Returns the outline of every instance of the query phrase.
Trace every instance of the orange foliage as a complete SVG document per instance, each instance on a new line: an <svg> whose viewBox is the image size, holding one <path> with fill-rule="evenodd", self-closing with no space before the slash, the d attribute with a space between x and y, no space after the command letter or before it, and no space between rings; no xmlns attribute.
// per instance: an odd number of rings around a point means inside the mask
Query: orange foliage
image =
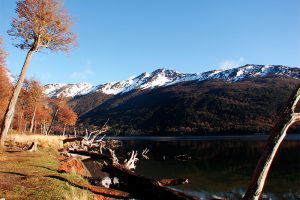
<svg viewBox="0 0 300 200"><path fill-rule="evenodd" d="M42 85L38 81L34 80L25 80L25 81L20 94L15 113L15 123L12 127L17 128L21 131L28 130L32 123L39 125L45 122L46 123L51 121L51 114L50 116L51 111L48 105L48 98L43 94L44 89Z"/></svg>
<svg viewBox="0 0 300 200"><path fill-rule="evenodd" d="M19 0L17 4L16 12L18 16L17 18L13 18L12 26L8 33L12 36L20 40L20 41L16 46L22 49L29 49L33 51L38 51L40 47L48 48L53 51L61 50L66 51L70 50L70 47L74 45L76 36L71 31L71 27L72 23L67 11L62 8L62 2L58 0Z"/></svg>
<svg viewBox="0 0 300 200"><path fill-rule="evenodd" d="M62 107L58 113L57 117L58 121L65 125L70 126L74 126L76 124L77 120L77 115L73 110L69 108L69 106L65 107Z"/></svg>
<svg viewBox="0 0 300 200"><path fill-rule="evenodd" d="M0 121L4 120L3 119L4 113L6 109L11 95L12 89L12 84L9 78L8 72L5 66L6 53L2 47L3 43L3 41L1 37L0 40Z"/></svg>
<svg viewBox="0 0 300 200"><path fill-rule="evenodd" d="M75 126L77 121L77 114L69 107L68 103L68 99L64 97L59 97L55 99L51 99L51 105L53 112L53 117L55 118L56 124L54 128L56 130L53 132L61 132L62 130L62 128L66 128L66 126Z"/></svg>

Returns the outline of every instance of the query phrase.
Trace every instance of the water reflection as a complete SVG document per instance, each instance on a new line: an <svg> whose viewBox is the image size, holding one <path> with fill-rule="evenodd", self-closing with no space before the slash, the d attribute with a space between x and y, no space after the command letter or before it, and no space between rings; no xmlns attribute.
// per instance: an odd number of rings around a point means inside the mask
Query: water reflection
<svg viewBox="0 0 300 200"><path fill-rule="evenodd" d="M149 177L157 179L168 178L189 178L189 184L177 187L184 190L197 192L204 191L215 193L227 191L240 191L248 186L252 174L266 141L258 141L254 140L246 141L233 140L203 141L194 140L158 141L147 141L137 140L133 141L125 140L122 148L116 153L123 154L133 149L141 151L147 147L150 149L149 154L150 160L139 160L136 172ZM300 193L300 141L293 141L289 140L283 142L271 168L265 187L265 193L273 193L278 197L282 197L288 193ZM185 159L177 159L177 156L186 154Z"/></svg>

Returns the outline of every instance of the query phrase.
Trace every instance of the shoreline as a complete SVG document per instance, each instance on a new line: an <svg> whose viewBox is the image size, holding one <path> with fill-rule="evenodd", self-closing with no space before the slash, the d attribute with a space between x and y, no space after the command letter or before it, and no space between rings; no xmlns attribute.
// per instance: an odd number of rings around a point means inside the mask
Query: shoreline
<svg viewBox="0 0 300 200"><path fill-rule="evenodd" d="M268 139L270 135L212 135L210 136L207 135L203 136L107 136L105 139L121 140L126 141L134 140L145 141L172 141L176 140L183 141L187 140L202 141L223 140L231 140L252 141L264 141ZM290 134L286 136L284 140L295 141L300 141L300 134Z"/></svg>

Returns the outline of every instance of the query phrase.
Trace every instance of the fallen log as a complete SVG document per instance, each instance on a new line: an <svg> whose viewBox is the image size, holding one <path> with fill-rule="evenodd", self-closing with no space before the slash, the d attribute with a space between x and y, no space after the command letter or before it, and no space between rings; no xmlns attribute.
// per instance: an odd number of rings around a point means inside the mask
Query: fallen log
<svg viewBox="0 0 300 200"><path fill-rule="evenodd" d="M161 186L174 186L179 185L186 184L188 183L188 179L180 178L176 179L162 179L158 181Z"/></svg>
<svg viewBox="0 0 300 200"><path fill-rule="evenodd" d="M85 156L88 156L94 159L103 160L110 161L112 160L112 156L103 154L100 154L96 152L87 151L83 150L69 150L68 152L72 154L77 154Z"/></svg>
<svg viewBox="0 0 300 200"><path fill-rule="evenodd" d="M63 144L70 142L74 142L79 141L80 142L84 140L84 138L82 137L74 137L72 138L67 138L63 140Z"/></svg>
<svg viewBox="0 0 300 200"><path fill-rule="evenodd" d="M179 191L176 191L166 187L162 186L161 186L160 182L140 175L135 174L135 173L120 166L116 165L106 165L102 170L108 172L111 176L118 177L120 181L120 182L124 182L127 184L122 184L122 186L126 188L121 188L122 190L127 191L132 195L135 197L143 199L160 199L189 200L194 200L199 198L192 196L191 196Z"/></svg>

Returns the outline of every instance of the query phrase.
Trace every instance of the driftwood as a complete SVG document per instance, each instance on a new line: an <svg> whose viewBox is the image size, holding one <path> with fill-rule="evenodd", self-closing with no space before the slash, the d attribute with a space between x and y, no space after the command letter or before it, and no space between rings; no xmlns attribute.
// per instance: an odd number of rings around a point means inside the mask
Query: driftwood
<svg viewBox="0 0 300 200"><path fill-rule="evenodd" d="M112 159L113 158L109 155L100 154L96 152L87 151L83 150L69 150L68 152L72 154L77 154L85 156L88 156L94 159L102 160L111 161Z"/></svg>
<svg viewBox="0 0 300 200"><path fill-rule="evenodd" d="M196 197L192 197L182 192L180 192L163 186L170 185L175 185L187 183L187 179L167 179L159 181L138 175L133 172L136 166L136 162L140 159L137 158L138 152L136 151L132 151L129 159L125 159L123 162L119 162L114 150L118 145L113 141L104 141L105 134L101 139L97 140L96 139L99 135L104 133L108 128L106 125L108 120L101 129L97 131L91 132L90 134L86 133L86 137L82 138L69 138L64 140L64 143L70 142L70 143L74 142L69 149L68 153L81 155L84 156L88 156L96 160L100 161L104 161L104 166L102 170L109 173L111 177L117 177L118 181L118 189L123 189L131 194L135 197L146 199L197 199ZM142 158L149 159L147 155L149 150L145 149L141 154ZM109 155L103 154L102 151L104 149L108 150ZM111 182L111 178L107 177L107 182ZM104 185L105 187L109 187L109 183L108 185ZM74 143L79 141L81 144ZM113 183L112 187L116 186ZM103 179L101 183L103 186Z"/></svg>
<svg viewBox="0 0 300 200"><path fill-rule="evenodd" d="M125 181L126 185L126 188L122 188L129 192L133 195L139 198L146 199L160 199L189 200L194 200L199 198L195 197L186 194L182 192L173 190L169 188L161 186L161 182L142 176L138 175L131 171L120 166L112 165L108 165L103 168L103 172L104 171L108 172L111 176L115 176L119 178L121 182Z"/></svg>
<svg viewBox="0 0 300 200"><path fill-rule="evenodd" d="M80 142L85 139L82 137L77 137L75 138L67 138L63 140L63 144L70 142L74 142L78 141Z"/></svg>
<svg viewBox="0 0 300 200"><path fill-rule="evenodd" d="M179 185L186 184L188 183L188 179L180 178L176 179L162 179L158 181L161 186L174 186Z"/></svg>
<svg viewBox="0 0 300 200"><path fill-rule="evenodd" d="M96 152L83 151L75 150L69 150L69 153L73 153L85 156L89 156L92 158L99 160L105 160L106 165L104 165L102 171L109 173L111 177L118 177L120 183L118 189L120 189L128 192L134 196L139 198L146 199L197 199L197 198L178 191L173 190L163 186L170 185L174 185L187 183L187 179L167 179L159 181L135 174L132 169L127 167L126 163L133 163L136 159L136 153L132 151L131 158L127 161L125 160L124 164L121 165L115 155L113 150L111 150L111 155L109 156L100 154Z"/></svg>
<svg viewBox="0 0 300 200"><path fill-rule="evenodd" d="M37 143L36 142L32 142L30 146L29 147L24 150L26 151L33 152L37 151Z"/></svg>
<svg viewBox="0 0 300 200"><path fill-rule="evenodd" d="M280 116L279 120L275 125L272 130L265 148L259 160L255 170L250 184L242 200L258 200L260 196L263 189L266 178L270 167L279 147L285 136L290 126L295 122L300 121L300 113L296 113L296 107L300 99L300 83L296 90L292 95L289 100L286 107L282 112Z"/></svg>

